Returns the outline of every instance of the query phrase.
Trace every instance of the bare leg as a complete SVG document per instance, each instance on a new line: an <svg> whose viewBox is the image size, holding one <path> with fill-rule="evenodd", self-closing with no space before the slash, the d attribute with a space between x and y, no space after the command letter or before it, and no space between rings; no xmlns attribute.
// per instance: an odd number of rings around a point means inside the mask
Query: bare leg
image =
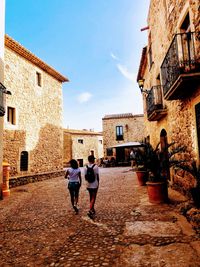
<svg viewBox="0 0 200 267"><path fill-rule="evenodd" d="M97 194L97 190L91 190L89 191L90 197L90 210L94 212L94 207L96 199Z"/></svg>

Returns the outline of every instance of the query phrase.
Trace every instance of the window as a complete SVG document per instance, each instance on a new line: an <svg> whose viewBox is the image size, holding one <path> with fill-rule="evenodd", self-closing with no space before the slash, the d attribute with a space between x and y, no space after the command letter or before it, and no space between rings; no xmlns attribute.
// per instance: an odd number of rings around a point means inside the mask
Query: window
<svg viewBox="0 0 200 267"><path fill-rule="evenodd" d="M6 89L2 83L0 83L0 116L4 116L5 114L5 105L4 92Z"/></svg>
<svg viewBox="0 0 200 267"><path fill-rule="evenodd" d="M15 108L11 107L7 107L7 122L13 125L17 124L16 123L16 112Z"/></svg>
<svg viewBox="0 0 200 267"><path fill-rule="evenodd" d="M102 140L99 140L99 144L102 144Z"/></svg>
<svg viewBox="0 0 200 267"><path fill-rule="evenodd" d="M149 50L149 67L151 68L153 63L152 56L152 45L150 45Z"/></svg>
<svg viewBox="0 0 200 267"><path fill-rule="evenodd" d="M189 69L194 67L195 57L194 39L194 35L191 32L191 26L189 12L185 15L185 17L180 27L180 34L177 35L178 53L180 65L181 68L186 71Z"/></svg>
<svg viewBox="0 0 200 267"><path fill-rule="evenodd" d="M160 85L161 85L160 79L160 75L159 73L156 79L156 86L154 86L152 90L153 90L154 99L154 103L157 107L158 109L159 107L158 105L163 105L161 104L163 104L162 89ZM160 107L161 109L162 107L160 106Z"/></svg>
<svg viewBox="0 0 200 267"><path fill-rule="evenodd" d="M20 163L20 171L27 171L28 169L28 152L27 151L23 151L21 152Z"/></svg>
<svg viewBox="0 0 200 267"><path fill-rule="evenodd" d="M36 82L37 86L40 86L41 88L42 84L42 80L41 73L40 72L36 72Z"/></svg>
<svg viewBox="0 0 200 267"><path fill-rule="evenodd" d="M83 167L83 159L77 159L79 167Z"/></svg>
<svg viewBox="0 0 200 267"><path fill-rule="evenodd" d="M78 139L78 143L83 144L83 139Z"/></svg>
<svg viewBox="0 0 200 267"><path fill-rule="evenodd" d="M116 140L123 140L123 126L116 126Z"/></svg>
<svg viewBox="0 0 200 267"><path fill-rule="evenodd" d="M186 15L184 20L180 28L181 31L184 32L189 32L190 30L190 22L189 11Z"/></svg>
<svg viewBox="0 0 200 267"><path fill-rule="evenodd" d="M111 148L107 148L106 151L107 156L113 156L113 149Z"/></svg>

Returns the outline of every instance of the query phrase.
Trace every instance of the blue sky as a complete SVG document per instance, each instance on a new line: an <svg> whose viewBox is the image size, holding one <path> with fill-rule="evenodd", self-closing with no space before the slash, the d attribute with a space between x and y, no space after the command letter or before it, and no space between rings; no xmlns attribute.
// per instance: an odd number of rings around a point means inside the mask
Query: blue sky
<svg viewBox="0 0 200 267"><path fill-rule="evenodd" d="M142 102L142 98L137 85L136 79L142 48L146 45L147 39L147 31L142 32L139 30L147 25L147 19L149 0L41 0L6 0L6 33L24 46L44 61L69 78L70 82L63 84L64 112L63 127L75 129L92 129L96 131L102 131L102 117L107 114L114 114L130 112L134 114L141 114L143 111Z"/></svg>

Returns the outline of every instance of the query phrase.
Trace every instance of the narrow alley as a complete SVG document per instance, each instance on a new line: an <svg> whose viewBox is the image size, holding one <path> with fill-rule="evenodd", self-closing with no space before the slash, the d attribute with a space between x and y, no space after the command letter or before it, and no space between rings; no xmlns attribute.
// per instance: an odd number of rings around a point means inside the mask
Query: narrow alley
<svg viewBox="0 0 200 267"><path fill-rule="evenodd" d="M67 185L67 181L62 177L12 188L10 197L0 202L0 267L13 266L17 267L34 266L77 266L109 266L157 267L162 266L169 267L195 267L200 266L200 237L193 231L191 226L179 212L180 206L186 199L173 190L169 190L170 204L155 205L149 204L145 186L138 186L136 175L126 167L118 168L100 168L100 187L97 198L96 207L97 215L94 221L86 217L89 205L88 194L83 183L80 195L80 210L77 216L71 208Z"/></svg>

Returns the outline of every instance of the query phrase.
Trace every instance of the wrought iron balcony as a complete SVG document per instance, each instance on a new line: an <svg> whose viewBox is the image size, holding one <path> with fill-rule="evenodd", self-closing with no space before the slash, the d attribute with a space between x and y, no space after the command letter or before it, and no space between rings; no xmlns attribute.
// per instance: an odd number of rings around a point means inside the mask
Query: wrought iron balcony
<svg viewBox="0 0 200 267"><path fill-rule="evenodd" d="M163 62L161 66L161 71L163 88L164 98L170 100L180 99L189 95L196 88L200 81L200 32L188 32L186 33L180 33L175 35L165 57Z"/></svg>
<svg viewBox="0 0 200 267"><path fill-rule="evenodd" d="M164 106L163 104L162 87L161 85L157 86L153 86L148 92L147 98L146 99L147 117L149 121L157 121L167 114L167 110Z"/></svg>

